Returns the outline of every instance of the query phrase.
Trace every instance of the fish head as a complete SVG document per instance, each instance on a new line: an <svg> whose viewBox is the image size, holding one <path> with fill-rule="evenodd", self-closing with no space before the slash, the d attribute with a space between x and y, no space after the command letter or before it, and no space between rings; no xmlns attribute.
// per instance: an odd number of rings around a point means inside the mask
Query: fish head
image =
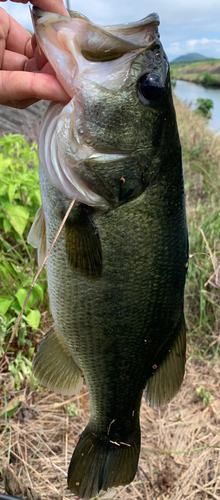
<svg viewBox="0 0 220 500"><path fill-rule="evenodd" d="M69 197L73 197L73 190L70 185L75 185L77 199L91 205L106 205L117 206L139 195L147 187L151 177L157 175L158 167L158 151L165 146L168 151L174 135L177 139L175 114L172 102L168 60L162 46L158 32L159 16L154 13L137 22L113 26L100 27L92 23L83 15L73 12L70 17L44 12L34 7L32 16L38 43L51 64L58 79L70 97L70 103L64 107L57 108L59 116L56 123L56 133L53 125L53 132L56 136L56 151L49 159L44 158L45 169L52 183ZM52 135L50 123L55 122L53 109L47 119L41 135L45 138L47 127ZM56 163L60 167L56 182L54 173L47 165ZM40 148L43 158L44 139ZM61 182L61 171L66 174ZM56 153L56 160L51 158Z"/></svg>

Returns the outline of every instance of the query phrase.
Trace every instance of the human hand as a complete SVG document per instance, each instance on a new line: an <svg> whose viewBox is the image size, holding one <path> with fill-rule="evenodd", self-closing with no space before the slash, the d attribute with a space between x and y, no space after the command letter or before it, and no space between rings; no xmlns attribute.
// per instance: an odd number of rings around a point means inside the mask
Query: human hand
<svg viewBox="0 0 220 500"><path fill-rule="evenodd" d="M5 10L0 7L0 104L22 109L25 108L41 99L52 100L67 103L70 99L56 78L53 69L42 52L40 54L37 46L35 35L31 36L31 34L9 15ZM69 14L61 0L34 0L30 2L45 11L59 13L65 15ZM28 0L11 0L18 3L28 3Z"/></svg>

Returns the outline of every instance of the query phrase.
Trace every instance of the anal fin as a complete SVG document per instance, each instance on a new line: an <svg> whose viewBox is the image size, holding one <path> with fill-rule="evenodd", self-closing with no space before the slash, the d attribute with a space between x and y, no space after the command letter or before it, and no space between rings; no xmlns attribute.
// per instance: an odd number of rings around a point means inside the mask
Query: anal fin
<svg viewBox="0 0 220 500"><path fill-rule="evenodd" d="M184 377L186 356L186 330L184 317L178 326L174 342L170 350L163 361L154 374L147 381L145 389L145 397L148 403L149 402L151 407L157 407L169 402L176 394L180 388Z"/></svg>
<svg viewBox="0 0 220 500"><path fill-rule="evenodd" d="M73 358L56 325L52 325L50 331L45 335L33 360L33 372L40 384L59 394L68 395L73 395L78 393L81 389L83 385L83 380L82 373Z"/></svg>
<svg viewBox="0 0 220 500"><path fill-rule="evenodd" d="M38 249L38 266L41 266L43 262L46 255L46 227L44 214L42 205L38 210L35 216L35 218L30 230L27 238L27 242L33 246L33 247Z"/></svg>

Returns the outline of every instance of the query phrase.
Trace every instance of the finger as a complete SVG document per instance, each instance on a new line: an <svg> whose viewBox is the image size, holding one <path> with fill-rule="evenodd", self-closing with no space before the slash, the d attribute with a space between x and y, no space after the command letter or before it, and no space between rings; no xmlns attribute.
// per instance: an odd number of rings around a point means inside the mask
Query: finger
<svg viewBox="0 0 220 500"><path fill-rule="evenodd" d="M24 109L30 106L35 103L40 101L39 99L29 98L31 99L26 99L18 101L11 101L7 102L7 107L9 107L19 109ZM3 1L5 0L0 0Z"/></svg>
<svg viewBox="0 0 220 500"><path fill-rule="evenodd" d="M26 48L28 41L30 45L31 38L31 34L14 19L13 17L9 16L10 26L7 39L6 47L8 50L15 51L21 54L25 54L26 56Z"/></svg>
<svg viewBox="0 0 220 500"><path fill-rule="evenodd" d="M11 51L14 51L18 53L26 55L27 50L30 54L31 42L31 34L16 21L7 13L4 9L0 8L0 65L3 58L5 48Z"/></svg>
<svg viewBox="0 0 220 500"><path fill-rule="evenodd" d="M35 6L45 11L52 12L64 15L69 15L67 10L62 0L30 0L30 3ZM27 4L29 0L10 0L16 3L20 3Z"/></svg>
<svg viewBox="0 0 220 500"><path fill-rule="evenodd" d="M42 67L46 64L47 60L47 59L43 51L37 46L35 50L34 55L38 69L42 69Z"/></svg>
<svg viewBox="0 0 220 500"><path fill-rule="evenodd" d="M17 104L17 102L26 99L34 99L38 100L43 99L56 101L66 103L70 100L70 98L54 76L52 75L41 73L36 73L16 71L2 71L0 73L0 104L9 105Z"/></svg>
<svg viewBox="0 0 220 500"><path fill-rule="evenodd" d="M33 59L28 60L25 65L25 71L38 73L42 73L51 75L56 76L55 72L51 65L47 60L40 70L39 69L36 63L36 59L35 58L31 58Z"/></svg>
<svg viewBox="0 0 220 500"><path fill-rule="evenodd" d="M28 61L28 58L24 55L13 52L6 50L5 50L3 58L1 70L14 71L20 71L24 70L25 65ZM33 71L37 70L36 69L36 68L32 70Z"/></svg>

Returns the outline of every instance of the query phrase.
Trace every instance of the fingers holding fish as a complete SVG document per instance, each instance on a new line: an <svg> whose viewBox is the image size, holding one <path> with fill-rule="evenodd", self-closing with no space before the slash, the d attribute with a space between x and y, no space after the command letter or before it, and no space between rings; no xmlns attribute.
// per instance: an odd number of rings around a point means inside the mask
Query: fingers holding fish
<svg viewBox="0 0 220 500"><path fill-rule="evenodd" d="M46 99L50 100L52 95L56 101L65 103L68 102L69 98L65 91L54 76L49 74L14 71L13 72L7 71L0 71L0 86L1 90L0 97L0 103L8 106L22 109L42 99Z"/></svg>
<svg viewBox="0 0 220 500"><path fill-rule="evenodd" d="M2 8L0 8L0 103L11 107L24 108L41 99L55 100L61 102L68 102L69 99L59 82L55 78L55 74L48 62L44 54L40 53L36 43L36 38L34 34L33 38L30 33ZM67 16L69 15L62 1L40 0L35 2L39 7L46 7L50 11L55 11ZM38 71L39 75L35 74Z"/></svg>
<svg viewBox="0 0 220 500"><path fill-rule="evenodd" d="M60 84L54 76L54 72L44 56L43 62L45 67L39 69L38 60L34 57L34 53L31 34L16 22L4 9L0 9L0 65L1 69L0 74L0 103L11 107L24 108L41 99L46 99L50 100L52 98L60 102L68 102L69 98ZM30 70L25 72L25 68ZM38 73L41 69L42 73Z"/></svg>
<svg viewBox="0 0 220 500"><path fill-rule="evenodd" d="M35 6L48 11L49 12L54 12L62 14L68 16L68 12L62 0L30 0L30 4L35 5ZM12 2L17 3L28 4L29 0L11 0ZM8 0L0 0L1 2L5 2Z"/></svg>

